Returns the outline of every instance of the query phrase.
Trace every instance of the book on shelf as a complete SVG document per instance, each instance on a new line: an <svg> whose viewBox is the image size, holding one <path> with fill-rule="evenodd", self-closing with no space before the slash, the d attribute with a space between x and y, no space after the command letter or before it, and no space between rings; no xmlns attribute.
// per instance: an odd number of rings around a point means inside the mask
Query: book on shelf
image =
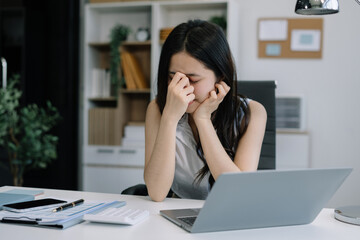
<svg viewBox="0 0 360 240"><path fill-rule="evenodd" d="M121 54L122 60L121 59L124 75L125 81L128 89L144 89L149 88L149 85L142 70L141 69L139 61L136 58L133 54L129 52L124 50Z"/></svg>
<svg viewBox="0 0 360 240"><path fill-rule="evenodd" d="M133 74L131 72L130 68L129 63L126 58L126 52L122 51L121 56L121 64L123 71L124 79L125 77L126 88L130 90L133 90L137 88L135 81L133 78Z"/></svg>
<svg viewBox="0 0 360 240"><path fill-rule="evenodd" d="M91 92L90 97L110 97L111 95L111 91L110 72L106 69L94 68L92 69L92 73Z"/></svg>

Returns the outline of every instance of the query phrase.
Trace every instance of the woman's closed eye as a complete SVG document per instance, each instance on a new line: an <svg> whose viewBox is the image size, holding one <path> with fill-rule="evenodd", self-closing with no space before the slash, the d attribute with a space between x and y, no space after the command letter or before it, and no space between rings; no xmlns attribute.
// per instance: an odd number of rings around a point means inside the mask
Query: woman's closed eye
<svg viewBox="0 0 360 240"><path fill-rule="evenodd" d="M190 83L194 84L200 81L201 80L189 78Z"/></svg>
<svg viewBox="0 0 360 240"><path fill-rule="evenodd" d="M200 82L202 79L202 77L198 75L192 74L191 75L187 75L187 76L189 79L190 83L194 83L192 84Z"/></svg>
<svg viewBox="0 0 360 240"><path fill-rule="evenodd" d="M201 80L201 76L200 76L196 74L191 74L192 73L188 74L185 74L187 78L188 78L190 83L193 84L197 83ZM168 79L169 81L173 79L176 73L177 72L169 72Z"/></svg>

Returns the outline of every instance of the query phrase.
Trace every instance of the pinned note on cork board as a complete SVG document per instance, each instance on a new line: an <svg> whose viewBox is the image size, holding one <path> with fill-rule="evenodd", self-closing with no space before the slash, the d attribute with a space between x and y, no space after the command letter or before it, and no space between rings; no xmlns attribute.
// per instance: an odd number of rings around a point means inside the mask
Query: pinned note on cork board
<svg viewBox="0 0 360 240"><path fill-rule="evenodd" d="M323 18L260 18L258 22L258 58L322 58L323 27Z"/></svg>

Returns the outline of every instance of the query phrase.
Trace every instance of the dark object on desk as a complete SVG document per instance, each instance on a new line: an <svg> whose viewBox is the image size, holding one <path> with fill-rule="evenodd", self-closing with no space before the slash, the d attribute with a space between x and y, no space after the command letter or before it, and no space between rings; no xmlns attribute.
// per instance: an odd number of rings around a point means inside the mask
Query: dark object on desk
<svg viewBox="0 0 360 240"><path fill-rule="evenodd" d="M275 100L275 96L276 82L273 80L269 80L265 81L237 81L237 94L241 94L253 100L257 101L262 104L265 108L267 112L267 121L265 133L263 142L259 161L258 170L276 169L276 123ZM147 189L145 184L139 184L128 188L122 191L121 194L147 196L148 194ZM170 191L167 197L172 197L172 192Z"/></svg>
<svg viewBox="0 0 360 240"><path fill-rule="evenodd" d="M237 81L237 93L243 95L262 104L267 112L267 121L265 133L263 142L259 161L258 170L275 169L276 167L276 126L275 95L276 83L274 80L262 81L242 81Z"/></svg>
<svg viewBox="0 0 360 240"><path fill-rule="evenodd" d="M62 203L66 203L66 201L57 199L49 198L45 198L43 199L28 201L26 201L10 204L3 205L4 210L21 213L22 212L26 212L38 210L48 207L54 207Z"/></svg>
<svg viewBox="0 0 360 240"><path fill-rule="evenodd" d="M30 201L34 199L34 196L32 195L23 194L11 193L0 193L0 210L2 210L3 206L3 205L12 203L16 203L26 201Z"/></svg>

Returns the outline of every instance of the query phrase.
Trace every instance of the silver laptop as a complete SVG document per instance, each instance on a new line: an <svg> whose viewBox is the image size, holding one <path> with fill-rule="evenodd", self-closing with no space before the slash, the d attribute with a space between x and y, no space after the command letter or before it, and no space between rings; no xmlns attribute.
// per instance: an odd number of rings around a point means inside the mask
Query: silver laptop
<svg viewBox="0 0 360 240"><path fill-rule="evenodd" d="M220 176L214 185L203 206L201 209L183 209L161 210L160 214L177 225L192 233L245 229L305 224L312 222L348 176L352 170L351 168L332 168L330 169L275 170L270 170L253 172L235 173L227 173Z"/></svg>

